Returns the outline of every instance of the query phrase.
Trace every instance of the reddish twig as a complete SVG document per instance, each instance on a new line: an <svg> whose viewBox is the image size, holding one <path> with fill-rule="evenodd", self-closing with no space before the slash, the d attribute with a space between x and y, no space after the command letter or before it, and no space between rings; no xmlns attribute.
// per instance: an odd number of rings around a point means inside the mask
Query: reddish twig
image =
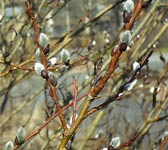
<svg viewBox="0 0 168 150"><path fill-rule="evenodd" d="M31 17L33 24L33 26L35 34L36 43L39 48L40 48L42 60L44 66L47 72L47 62L46 57L44 53L43 48L40 46L39 41L39 31L37 25L36 20L32 11L28 2L26 1L25 3L28 15ZM50 90L52 97L56 104L56 108L58 112L58 116L59 116L61 122L64 129L64 132L67 132L68 129L65 121L64 116L63 116L61 107L58 101L56 92L55 88L51 83L49 79L48 78L47 82L50 88Z"/></svg>
<svg viewBox="0 0 168 150"><path fill-rule="evenodd" d="M37 25L36 20L34 16L30 7L30 5L26 0L25 3L26 7L27 11L26 9L28 15L31 17L33 23L33 27L35 32L36 37L35 35L36 39L37 45L39 45L38 41L39 39L39 31Z"/></svg>
<svg viewBox="0 0 168 150"><path fill-rule="evenodd" d="M111 62L110 62L108 71L107 71L98 84L98 86L97 84L94 88L93 86L90 93L92 97L96 97L99 93L104 87L107 81L111 75L114 71L117 65L117 63L121 54L120 47L121 46L119 46L114 55L113 53L113 49L111 55L112 57Z"/></svg>
<svg viewBox="0 0 168 150"><path fill-rule="evenodd" d="M127 30L131 29L132 26L135 21L135 20L140 12L142 8L142 0L139 0L138 3L135 8L134 11L133 15L130 20L129 23L127 23L124 27L125 30Z"/></svg>
<svg viewBox="0 0 168 150"><path fill-rule="evenodd" d="M137 138L138 137L137 134L135 134L131 137L132 138L128 140L128 141L121 144L116 148L119 149L120 149L131 146L132 144Z"/></svg>
<svg viewBox="0 0 168 150"><path fill-rule="evenodd" d="M168 141L168 137L166 137L162 142L160 146L160 150L164 150L164 147Z"/></svg>

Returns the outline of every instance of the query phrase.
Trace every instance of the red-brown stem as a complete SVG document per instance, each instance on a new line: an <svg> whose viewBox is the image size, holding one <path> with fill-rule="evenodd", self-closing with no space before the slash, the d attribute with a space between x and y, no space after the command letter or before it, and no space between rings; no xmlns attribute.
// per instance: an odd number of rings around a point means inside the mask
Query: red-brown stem
<svg viewBox="0 0 168 150"><path fill-rule="evenodd" d="M38 45L39 36L39 33L38 28L36 22L36 20L31 10L31 9L29 4L26 0L25 3L28 15L31 17L33 23L33 27L35 32L36 41Z"/></svg>
<svg viewBox="0 0 168 150"><path fill-rule="evenodd" d="M133 16L131 17L130 22L125 25L124 28L126 30L130 30L130 29L132 26L135 20L142 8L142 0L139 0L137 5L136 6L134 10Z"/></svg>
<svg viewBox="0 0 168 150"><path fill-rule="evenodd" d="M120 100L119 95L119 93L123 93L124 91L125 84L128 84L126 83L122 84L124 85L121 85L117 93L114 95L110 97L104 102L99 105L94 107L88 111L85 117L86 117L96 112L106 106L112 102L116 100ZM149 50L144 59L143 58L142 56L141 60L142 58L141 63L141 67L135 72L134 73L130 79L130 83L134 78L135 80L137 73L138 72L142 69L143 66L147 64L149 57L152 55L153 51L154 50Z"/></svg>
<svg viewBox="0 0 168 150"><path fill-rule="evenodd" d="M117 63L121 54L120 48L119 46L114 55L113 54L112 55L113 51L112 49L111 57L113 55L112 59L111 60L108 71L105 73L105 74L102 78L100 82L94 87L93 86L90 93L92 97L94 97L98 95L99 93L104 87L107 81L111 75L114 71L117 65Z"/></svg>
<svg viewBox="0 0 168 150"><path fill-rule="evenodd" d="M117 147L117 149L121 149L129 146L133 144L132 143L136 140L138 136L136 134L132 136L131 139L126 142L123 143Z"/></svg>
<svg viewBox="0 0 168 150"><path fill-rule="evenodd" d="M168 141L168 137L166 137L162 142L160 146L160 150L164 150L164 147Z"/></svg>
<svg viewBox="0 0 168 150"><path fill-rule="evenodd" d="M37 25L36 20L32 11L28 2L26 0L25 4L27 9L27 12L31 18L33 23L33 26L35 34L36 43L39 48L40 48L42 60L44 66L47 72L47 62L46 57L43 51L43 48L40 46L39 41L39 31ZM56 108L58 112L58 116L59 116L61 122L64 129L65 134L66 133L68 129L63 115L62 112L62 108L61 108L57 98L57 96L55 88L51 83L50 80L47 80L47 82L50 88L50 92L52 93L52 97L56 104Z"/></svg>
<svg viewBox="0 0 168 150"><path fill-rule="evenodd" d="M76 80L73 81L74 91L74 95L73 106L73 110L72 123L73 124L75 120L76 116L76 106L78 93L78 89L77 85Z"/></svg>
<svg viewBox="0 0 168 150"><path fill-rule="evenodd" d="M58 101L58 100L55 88L51 83L50 80L47 80L48 84L50 88L50 92L52 93L52 97L55 102L56 106L56 107L58 114L59 117L61 122L64 129L64 131L65 133L63 134L66 134L68 130L68 129L63 115L61 106L60 105Z"/></svg>

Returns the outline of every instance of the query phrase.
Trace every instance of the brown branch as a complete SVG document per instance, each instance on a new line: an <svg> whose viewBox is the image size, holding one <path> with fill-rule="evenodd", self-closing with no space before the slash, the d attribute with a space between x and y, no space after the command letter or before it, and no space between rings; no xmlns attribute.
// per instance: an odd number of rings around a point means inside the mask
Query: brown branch
<svg viewBox="0 0 168 150"><path fill-rule="evenodd" d="M168 141L168 137L166 137L162 142L160 146L160 150L164 150L164 147Z"/></svg>
<svg viewBox="0 0 168 150"><path fill-rule="evenodd" d="M133 27L132 26L135 21L135 20L140 12L142 8L142 0L139 0L137 5L136 6L134 10L133 16L131 17L130 22L125 25L124 28L125 30L129 30Z"/></svg>
<svg viewBox="0 0 168 150"><path fill-rule="evenodd" d="M28 1L25 1L26 9L28 10L26 10L28 15L31 17L33 23L33 27L35 32L36 37L35 35L36 39L37 45L39 45L38 40L39 42L39 31L37 25L36 20L30 7L30 5Z"/></svg>
<svg viewBox="0 0 168 150"><path fill-rule="evenodd" d="M120 149L131 146L132 144L137 138L138 137L137 134L134 134L128 141L123 143L116 148L116 149Z"/></svg>
<svg viewBox="0 0 168 150"><path fill-rule="evenodd" d="M44 53L43 48L40 46L39 41L39 31L37 25L36 20L32 11L28 2L26 1L25 3L28 15L31 17L33 24L33 26L35 34L35 38L37 46L40 48L42 60L44 66L47 72L48 72L47 69L47 62L46 57ZM58 101L56 92L55 88L51 83L49 79L48 78L47 82L50 88L50 90L52 97L55 102L57 111L58 111L58 115L59 117L65 132L67 132L68 129L67 128L66 123L64 117L62 113L62 109Z"/></svg>
<svg viewBox="0 0 168 150"><path fill-rule="evenodd" d="M60 106L57 96L55 88L51 83L49 79L47 81L50 88L50 92L53 94L51 94L54 101L55 101L57 112L58 110L58 115L62 124L63 128L64 128L64 132L66 133L68 129L63 115L61 106Z"/></svg>
<svg viewBox="0 0 168 150"><path fill-rule="evenodd" d="M109 68L108 70L102 78L100 82L94 87L93 86L90 93L92 97L94 97L98 95L99 93L104 87L107 81L116 68L117 64L118 61L121 54L120 47L121 46L119 46L114 55L113 54L114 49L113 51L112 49L111 56L113 55L112 59L111 60L110 65L109 63Z"/></svg>

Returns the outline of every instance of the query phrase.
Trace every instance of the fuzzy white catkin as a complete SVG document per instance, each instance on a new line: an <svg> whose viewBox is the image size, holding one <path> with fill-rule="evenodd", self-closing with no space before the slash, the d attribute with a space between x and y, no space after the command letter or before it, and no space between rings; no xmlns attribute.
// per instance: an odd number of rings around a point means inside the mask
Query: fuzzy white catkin
<svg viewBox="0 0 168 150"><path fill-rule="evenodd" d="M135 61L132 66L133 66L133 70L135 71L140 68L140 64L139 63Z"/></svg>
<svg viewBox="0 0 168 150"><path fill-rule="evenodd" d="M94 138L98 138L102 136L103 132L103 130L99 130L98 132L94 137Z"/></svg>
<svg viewBox="0 0 168 150"><path fill-rule="evenodd" d="M25 128L21 127L17 130L17 138L19 143L23 142L25 138L26 134L26 132Z"/></svg>
<svg viewBox="0 0 168 150"><path fill-rule="evenodd" d="M36 50L36 54L35 52L37 62L42 62L41 54L40 49L41 48L37 48Z"/></svg>
<svg viewBox="0 0 168 150"><path fill-rule="evenodd" d="M37 74L40 75L41 75L41 71L46 69L44 67L41 63L35 63L34 66L34 68Z"/></svg>
<svg viewBox="0 0 168 150"><path fill-rule="evenodd" d="M165 131L162 137L162 141L163 140L167 137L168 137L168 131Z"/></svg>
<svg viewBox="0 0 168 150"><path fill-rule="evenodd" d="M61 60L62 62L66 62L70 60L70 53L65 49L64 48L61 52Z"/></svg>
<svg viewBox="0 0 168 150"><path fill-rule="evenodd" d="M96 45L96 41L94 39L92 42L93 47L94 46Z"/></svg>
<svg viewBox="0 0 168 150"><path fill-rule="evenodd" d="M153 95L155 88L153 85L150 89L150 93L152 93ZM160 91L160 87L158 87L157 90L158 93Z"/></svg>
<svg viewBox="0 0 168 150"><path fill-rule="evenodd" d="M46 48L49 43L49 40L46 34L42 33L40 33L39 42L39 43L41 47Z"/></svg>
<svg viewBox="0 0 168 150"><path fill-rule="evenodd" d="M124 43L129 44L131 40L132 36L131 37L131 32L128 30L124 31L120 34L120 43Z"/></svg>
<svg viewBox="0 0 168 150"><path fill-rule="evenodd" d="M133 0L127 0L127 1L123 3L123 9L130 13L132 13L134 9L134 4Z"/></svg>
<svg viewBox="0 0 168 150"><path fill-rule="evenodd" d="M59 69L60 70L58 71L62 73L67 71L68 70L68 66L65 65L61 65Z"/></svg>
<svg viewBox="0 0 168 150"><path fill-rule="evenodd" d="M130 91L134 88L137 82L137 79L135 79L135 80L127 85L125 86L127 86L127 90Z"/></svg>
<svg viewBox="0 0 168 150"><path fill-rule="evenodd" d="M57 60L57 59L58 58L54 57L49 60L50 64L50 66L54 66L56 64Z"/></svg>
<svg viewBox="0 0 168 150"><path fill-rule="evenodd" d="M120 137L114 137L116 138L112 138L110 144L112 146L115 148L116 148L121 144Z"/></svg>
<svg viewBox="0 0 168 150"><path fill-rule="evenodd" d="M57 79L54 73L53 72L49 72L49 74L48 72L49 78L53 86L56 86L57 84Z"/></svg>
<svg viewBox="0 0 168 150"><path fill-rule="evenodd" d="M5 146L5 149L3 150L13 150L14 146L13 142L12 141L8 141Z"/></svg>
<svg viewBox="0 0 168 150"><path fill-rule="evenodd" d="M105 44L109 44L110 42L108 38L105 39Z"/></svg>

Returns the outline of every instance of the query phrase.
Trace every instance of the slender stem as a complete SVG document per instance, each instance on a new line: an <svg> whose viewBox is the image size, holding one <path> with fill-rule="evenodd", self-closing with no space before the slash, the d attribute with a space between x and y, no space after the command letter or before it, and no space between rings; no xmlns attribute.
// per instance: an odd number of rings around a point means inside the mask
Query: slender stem
<svg viewBox="0 0 168 150"><path fill-rule="evenodd" d="M42 60L44 66L47 72L47 60L42 48L39 43L39 31L38 29L36 20L32 11L28 2L26 0L25 4L27 9L27 12L31 18L33 23L33 26L35 34L36 43L39 48L40 48ZM58 115L59 117L65 132L67 132L68 128L67 129L66 123L64 117L62 113L62 109L58 101L56 92L55 87L51 84L50 80L47 80L47 82L50 88L50 92L51 92L53 96L52 97L55 102L57 111L58 111Z"/></svg>

